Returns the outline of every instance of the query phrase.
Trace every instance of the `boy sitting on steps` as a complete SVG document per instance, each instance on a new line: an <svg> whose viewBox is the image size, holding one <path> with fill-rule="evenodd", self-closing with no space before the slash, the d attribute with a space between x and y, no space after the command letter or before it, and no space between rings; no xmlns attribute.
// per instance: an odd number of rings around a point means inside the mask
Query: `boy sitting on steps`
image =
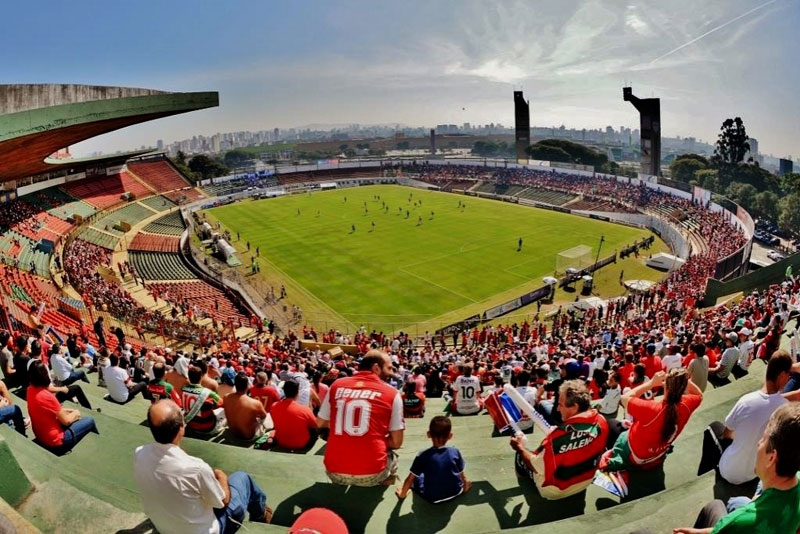
<svg viewBox="0 0 800 534"><path fill-rule="evenodd" d="M445 416L436 416L431 420L427 434L434 446L419 453L413 461L410 472L403 485L396 492L397 498L404 499L408 494L409 490L413 490L426 500L434 504L448 501L468 491L471 486L464 473L465 463L461 453L454 447L449 447L445 444L453 437L450 419Z"/></svg>

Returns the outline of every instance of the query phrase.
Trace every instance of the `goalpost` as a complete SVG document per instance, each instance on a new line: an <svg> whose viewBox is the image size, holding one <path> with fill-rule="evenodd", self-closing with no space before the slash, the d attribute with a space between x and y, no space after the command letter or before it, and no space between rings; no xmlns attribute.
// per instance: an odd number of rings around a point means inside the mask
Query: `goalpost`
<svg viewBox="0 0 800 534"><path fill-rule="evenodd" d="M591 247L586 245L579 245L563 251L557 254L555 270L556 274L564 274L568 268L572 268L580 270L589 266L593 263L592 251Z"/></svg>

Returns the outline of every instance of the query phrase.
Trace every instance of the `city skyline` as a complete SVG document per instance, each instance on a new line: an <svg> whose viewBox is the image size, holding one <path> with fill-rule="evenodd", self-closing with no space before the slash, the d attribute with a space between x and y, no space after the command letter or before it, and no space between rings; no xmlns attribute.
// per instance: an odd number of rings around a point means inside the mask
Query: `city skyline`
<svg viewBox="0 0 800 534"><path fill-rule="evenodd" d="M682 0L663 5L650 1L632 1L624 5L604 1L526 2L410 2L377 6L361 1L319 4L306 1L262 3L138 2L107 9L107 4L86 0L66 4L51 2L44 11L27 3L6 6L8 18L19 21L0 36L0 45L16 53L4 60L5 83L61 82L138 86L174 91L219 90L220 108L128 128L72 147L76 154L130 149L162 139L183 139L198 134L297 127L304 124L407 124L433 128L437 124L513 124L513 89L523 89L531 104L531 124L573 128L638 127L638 116L622 100L622 85L631 84L638 95L661 97L663 134L714 141L723 119L740 115L764 153L797 157L800 137L799 106L793 90L800 80L793 52L800 47L800 8L790 0L708 2L702 5Z"/></svg>

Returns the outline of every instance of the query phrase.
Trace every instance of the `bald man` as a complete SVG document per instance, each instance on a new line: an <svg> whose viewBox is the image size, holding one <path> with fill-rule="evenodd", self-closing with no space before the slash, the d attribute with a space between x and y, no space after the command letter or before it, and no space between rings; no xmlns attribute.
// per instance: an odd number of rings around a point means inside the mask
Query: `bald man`
<svg viewBox="0 0 800 534"><path fill-rule="evenodd" d="M200 459L188 455L179 446L185 432L182 410L171 400L161 400L151 405L148 414L148 422L156 443L137 447L134 456L134 479L140 494L144 511L161 534L231 534L238 530L247 510L253 522L270 522L273 512L266 504L266 496L248 473L236 472L228 476L220 469L213 469Z"/></svg>

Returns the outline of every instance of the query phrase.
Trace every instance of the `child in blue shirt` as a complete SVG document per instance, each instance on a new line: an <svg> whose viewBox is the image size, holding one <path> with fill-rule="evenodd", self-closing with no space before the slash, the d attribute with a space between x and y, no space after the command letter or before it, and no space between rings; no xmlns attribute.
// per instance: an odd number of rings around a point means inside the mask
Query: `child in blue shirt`
<svg viewBox="0 0 800 534"><path fill-rule="evenodd" d="M454 447L449 447L445 444L453 437L450 419L445 416L436 416L431 420L427 436L432 440L433 446L419 453L413 461L409 474L402 487L397 489L396 494L398 498L403 499L408 495L410 489L428 501L435 504L450 500L468 491L471 485L464 473L465 463L461 453Z"/></svg>

